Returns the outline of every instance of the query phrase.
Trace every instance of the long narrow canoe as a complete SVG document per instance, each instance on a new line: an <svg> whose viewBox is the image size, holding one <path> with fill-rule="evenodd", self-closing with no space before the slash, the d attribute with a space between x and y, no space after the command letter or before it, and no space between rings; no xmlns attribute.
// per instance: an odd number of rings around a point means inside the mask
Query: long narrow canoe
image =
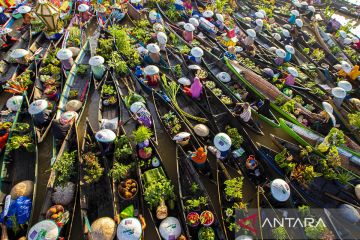
<svg viewBox="0 0 360 240"><path fill-rule="evenodd" d="M17 125L21 123L28 124L29 129L22 131L16 130L16 125L12 130L11 138L8 142L8 146L5 151L1 167L0 186L0 196L1 202L4 202L6 197L10 194L12 201L22 196L26 197L30 202L30 208L25 222L21 226L19 225L20 230L15 233L11 227L7 228L9 239L17 239L21 237L25 237L29 227L32 223L33 213L32 209L35 205L36 192L37 188L38 164L38 154L35 130L31 116L27 113L28 99L24 94L21 112L14 121ZM19 188L24 189L24 185L28 191L22 194L17 192ZM15 146L17 142L19 145ZM6 216L9 218L12 216Z"/></svg>
<svg viewBox="0 0 360 240"><path fill-rule="evenodd" d="M68 239L71 235L76 205L77 207L77 199L79 179L79 158L80 154L79 147L78 136L76 131L75 124L73 124L61 147L59 151L56 159L54 163L55 165L60 162L62 158L70 159L70 156L73 155L73 164L69 170L72 173L68 183L58 183L58 178L59 174L56 170L52 170L50 174L48 182L46 188L45 198L43 202L40 214L38 221L49 219L57 221L61 221L61 217L54 219L53 212L51 212L50 208L55 207L59 205L63 207L65 212L63 213L67 215L67 222L60 229L59 236ZM58 201L60 200L55 197L65 193L64 189L66 189L66 198L59 202Z"/></svg>
<svg viewBox="0 0 360 240"><path fill-rule="evenodd" d="M95 134L88 120L86 122L86 128L84 134L84 140L81 148L80 167L80 203L81 213L83 232L83 236L86 238L92 239L92 234L98 234L99 229L97 229L97 233L94 233L91 226L97 219L107 217L109 221L113 221L115 214L111 180L108 175L109 169L105 156L102 156L102 148L95 138ZM88 175L92 173L87 172L89 168L93 168L94 161L98 163L102 169L101 176L95 180L92 179L93 176ZM115 222L112 223L116 226Z"/></svg>

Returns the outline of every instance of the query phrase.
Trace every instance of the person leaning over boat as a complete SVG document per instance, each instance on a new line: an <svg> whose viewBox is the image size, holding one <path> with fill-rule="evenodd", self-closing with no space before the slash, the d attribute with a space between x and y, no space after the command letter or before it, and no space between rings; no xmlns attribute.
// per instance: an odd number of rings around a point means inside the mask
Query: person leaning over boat
<svg viewBox="0 0 360 240"><path fill-rule="evenodd" d="M1 49L5 49L10 47L14 45L17 41L17 37L16 39L8 34L12 32L12 29L6 28L1 28L0 30L0 34L1 38L4 42L4 43L1 47Z"/></svg>
<svg viewBox="0 0 360 240"><path fill-rule="evenodd" d="M243 103L236 103L236 105L233 111L235 115L240 117L244 122L249 122L251 118L251 108L249 103L247 102ZM241 112L241 113L238 112L242 111Z"/></svg>
<svg viewBox="0 0 360 240"><path fill-rule="evenodd" d="M207 160L207 152L206 148L200 147L194 152L189 152L189 157L199 171L203 174L209 176L211 175L211 169L209 164Z"/></svg>

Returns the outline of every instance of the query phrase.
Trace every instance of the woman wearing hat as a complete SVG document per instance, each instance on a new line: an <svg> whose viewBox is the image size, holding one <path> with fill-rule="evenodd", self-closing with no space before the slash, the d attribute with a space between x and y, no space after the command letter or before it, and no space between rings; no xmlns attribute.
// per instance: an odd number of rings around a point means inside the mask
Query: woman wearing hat
<svg viewBox="0 0 360 240"><path fill-rule="evenodd" d="M306 17L310 20L312 20L313 16L314 18L315 12L315 7L313 6L308 6L308 12L306 13Z"/></svg>
<svg viewBox="0 0 360 240"><path fill-rule="evenodd" d="M292 41L292 38L289 31L290 30L284 29L282 31L282 40L285 45L289 45Z"/></svg>
<svg viewBox="0 0 360 240"><path fill-rule="evenodd" d="M245 48L246 47L247 47L254 44L254 40L256 36L256 31L253 29L247 29L246 32L248 36L244 39Z"/></svg>
<svg viewBox="0 0 360 240"><path fill-rule="evenodd" d="M89 5L85 4L81 4L78 7L78 9L80 16L81 21L84 25L88 20L89 22L90 18L94 15L88 10L90 9Z"/></svg>
<svg viewBox="0 0 360 240"><path fill-rule="evenodd" d="M201 83L199 78L195 76L194 81L191 85L190 88L186 87L184 87L184 92L189 95L193 98L195 99L199 99L202 93L203 87L202 83Z"/></svg>
<svg viewBox="0 0 360 240"><path fill-rule="evenodd" d="M16 10L22 15L23 19L23 24L17 29L20 30L20 31L24 29L28 26L30 26L32 17L30 13L31 11L31 7L26 5L22 5L24 6L21 6Z"/></svg>
<svg viewBox="0 0 360 240"><path fill-rule="evenodd" d="M291 10L290 17L288 20L289 24L295 24L295 21L298 16L299 18L299 11L295 10Z"/></svg>
<svg viewBox="0 0 360 240"><path fill-rule="evenodd" d="M337 35L339 35L337 39L340 43L341 44L343 45L344 43L344 41L347 37L347 33L343 30L339 30L338 32L339 34Z"/></svg>
<svg viewBox="0 0 360 240"><path fill-rule="evenodd" d="M254 28L256 32L261 32L263 27L263 20L261 19L256 19L255 21L256 27Z"/></svg>
<svg viewBox="0 0 360 240"><path fill-rule="evenodd" d="M39 128L41 128L45 126L47 126L51 119L51 115L52 111L48 109L48 102L44 99L38 99L40 100L36 100L31 103L28 110L29 112L32 116L34 121L34 125Z"/></svg>
<svg viewBox="0 0 360 240"><path fill-rule="evenodd" d="M285 62L290 62L292 58L292 54L295 54L295 50L291 45L287 45L285 46L286 54L286 55L284 59Z"/></svg>
<svg viewBox="0 0 360 240"><path fill-rule="evenodd" d="M207 160L207 152L206 148L200 147L194 152L190 152L189 157L194 164L197 169L203 174L209 176L211 176L211 169L208 161Z"/></svg>
<svg viewBox="0 0 360 240"><path fill-rule="evenodd" d="M7 49L14 45L17 41L17 39L9 35L12 31L12 29L8 28L1 28L0 30L0 34L1 38L4 42L4 43L1 47L2 51L3 50Z"/></svg>
<svg viewBox="0 0 360 240"><path fill-rule="evenodd" d="M353 45L352 43L352 48L353 48L358 51L360 51L360 42L359 38L355 37L353 37L352 41Z"/></svg>
<svg viewBox="0 0 360 240"><path fill-rule="evenodd" d="M183 36L184 40L190 43L191 43L194 37L193 31L194 33L195 29L195 26L190 23L185 23L183 27L184 27Z"/></svg>
<svg viewBox="0 0 360 240"><path fill-rule="evenodd" d="M286 52L282 49L276 49L275 52L277 57L274 60L275 64L278 65L282 65L284 61L285 55L286 57Z"/></svg>
<svg viewBox="0 0 360 240"><path fill-rule="evenodd" d="M288 72L290 73L286 76L285 80L285 84L289 86L293 86L295 83L295 78L298 77L298 73L296 69L293 67L288 67Z"/></svg>

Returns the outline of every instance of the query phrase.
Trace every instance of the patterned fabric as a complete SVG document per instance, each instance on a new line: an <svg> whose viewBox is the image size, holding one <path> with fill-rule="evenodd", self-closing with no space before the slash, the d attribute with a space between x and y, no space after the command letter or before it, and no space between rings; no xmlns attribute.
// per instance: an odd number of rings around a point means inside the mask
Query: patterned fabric
<svg viewBox="0 0 360 240"><path fill-rule="evenodd" d="M248 122L251 118L251 108L249 107L240 114L241 119L245 122Z"/></svg>

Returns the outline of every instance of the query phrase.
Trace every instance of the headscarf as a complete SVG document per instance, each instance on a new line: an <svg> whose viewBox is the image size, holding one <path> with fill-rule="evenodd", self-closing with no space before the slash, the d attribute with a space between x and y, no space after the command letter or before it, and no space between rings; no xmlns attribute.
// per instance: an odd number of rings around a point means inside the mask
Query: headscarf
<svg viewBox="0 0 360 240"><path fill-rule="evenodd" d="M191 96L194 98L199 98L202 92L202 83L201 83L199 78L197 77L195 77L193 82L190 88Z"/></svg>

